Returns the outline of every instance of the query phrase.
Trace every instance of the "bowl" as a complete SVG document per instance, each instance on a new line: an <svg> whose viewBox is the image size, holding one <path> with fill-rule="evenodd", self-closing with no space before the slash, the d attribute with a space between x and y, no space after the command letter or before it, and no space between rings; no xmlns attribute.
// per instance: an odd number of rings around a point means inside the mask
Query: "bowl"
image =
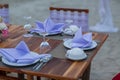
<svg viewBox="0 0 120 80"><path fill-rule="evenodd" d="M66 34L70 35L74 35L79 29L78 26L74 25L70 25L69 27L65 28L63 32Z"/></svg>
<svg viewBox="0 0 120 80"><path fill-rule="evenodd" d="M72 48L71 50L67 50L66 57L73 60L81 60L86 58L87 56L85 52L80 48Z"/></svg>
<svg viewBox="0 0 120 80"><path fill-rule="evenodd" d="M69 26L70 30L73 30L71 31L75 34L79 29L77 25L71 25Z"/></svg>

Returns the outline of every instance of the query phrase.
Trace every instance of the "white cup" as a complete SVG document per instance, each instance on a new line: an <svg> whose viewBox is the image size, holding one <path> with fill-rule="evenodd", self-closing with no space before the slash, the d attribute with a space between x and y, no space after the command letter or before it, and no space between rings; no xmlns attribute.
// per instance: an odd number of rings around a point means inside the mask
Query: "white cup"
<svg viewBox="0 0 120 80"><path fill-rule="evenodd" d="M72 49L67 51L66 56L71 59L78 60L79 59L83 59L87 57L87 56L82 49L78 48L72 48Z"/></svg>

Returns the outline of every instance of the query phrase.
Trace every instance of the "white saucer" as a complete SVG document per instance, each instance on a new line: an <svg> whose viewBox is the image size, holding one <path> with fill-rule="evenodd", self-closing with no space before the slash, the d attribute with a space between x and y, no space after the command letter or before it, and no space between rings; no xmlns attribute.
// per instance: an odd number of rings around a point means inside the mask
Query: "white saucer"
<svg viewBox="0 0 120 80"><path fill-rule="evenodd" d="M72 36L75 34L71 31L63 31L64 34Z"/></svg>
<svg viewBox="0 0 120 80"><path fill-rule="evenodd" d="M71 44L72 40L73 39L68 39L70 40L66 40L63 44L65 47L70 48L72 47L72 42ZM92 44L90 47L81 48L84 50L89 50L94 48L97 47L97 44L93 39Z"/></svg>
<svg viewBox="0 0 120 80"><path fill-rule="evenodd" d="M49 36L56 35L61 33L63 32L58 31L60 32L52 32L47 34L47 36ZM43 35L41 34L39 33L39 35Z"/></svg>
<svg viewBox="0 0 120 80"><path fill-rule="evenodd" d="M39 61L39 59L38 59L31 63L16 63L10 62L6 59L2 57L2 62L5 64L12 66L20 66L18 67L22 66L26 66L31 65ZM32 52L31 53L31 54L35 54L36 55L38 53Z"/></svg>
<svg viewBox="0 0 120 80"><path fill-rule="evenodd" d="M74 58L69 56L69 54L66 54L65 57L71 60L83 60L87 58L87 55L82 56L78 58Z"/></svg>

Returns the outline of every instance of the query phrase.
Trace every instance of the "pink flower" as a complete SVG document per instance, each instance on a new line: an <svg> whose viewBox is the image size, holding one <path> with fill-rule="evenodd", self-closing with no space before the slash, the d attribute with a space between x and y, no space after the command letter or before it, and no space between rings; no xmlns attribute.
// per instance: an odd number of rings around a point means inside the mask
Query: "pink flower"
<svg viewBox="0 0 120 80"><path fill-rule="evenodd" d="M7 37L8 35L8 29L3 29L2 31L2 35L3 37Z"/></svg>

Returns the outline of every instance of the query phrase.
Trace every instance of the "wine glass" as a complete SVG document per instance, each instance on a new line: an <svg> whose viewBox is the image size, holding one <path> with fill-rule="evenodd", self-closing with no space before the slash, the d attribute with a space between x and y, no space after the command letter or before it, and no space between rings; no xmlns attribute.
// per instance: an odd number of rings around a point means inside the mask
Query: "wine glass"
<svg viewBox="0 0 120 80"><path fill-rule="evenodd" d="M33 35L29 33L28 33L32 27L32 24L31 26L30 21L32 17L30 16L24 16L25 21L26 19L26 24L24 26L25 32L28 32L23 35L25 37L32 37Z"/></svg>
<svg viewBox="0 0 120 80"><path fill-rule="evenodd" d="M51 48L51 47L47 40L46 41L46 36L49 34L45 31L43 32L38 33L43 36L43 40L40 44L40 53L44 53L48 52Z"/></svg>
<svg viewBox="0 0 120 80"><path fill-rule="evenodd" d="M65 20L65 26L63 28L64 38L63 36L63 41L65 41L71 38L67 38L67 36L65 36L65 34L70 35L72 35L73 31L72 33L72 30L70 30L70 25L72 25L73 21L74 20L69 19Z"/></svg>

